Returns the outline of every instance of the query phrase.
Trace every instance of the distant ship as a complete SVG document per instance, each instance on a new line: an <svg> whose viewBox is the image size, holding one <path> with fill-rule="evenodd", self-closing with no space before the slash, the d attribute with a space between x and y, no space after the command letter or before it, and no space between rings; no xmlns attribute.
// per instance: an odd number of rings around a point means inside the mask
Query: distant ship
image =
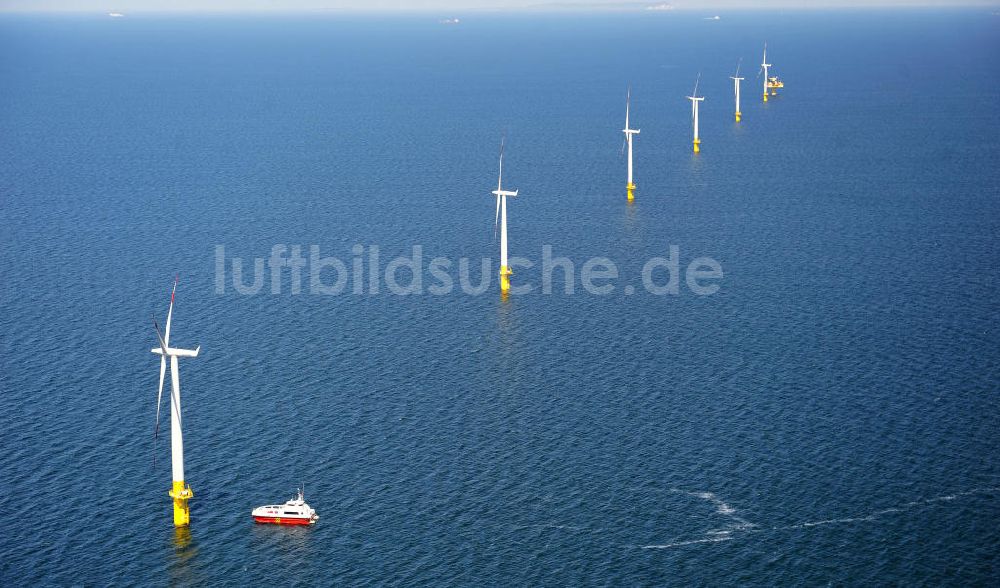
<svg viewBox="0 0 1000 588"><path fill-rule="evenodd" d="M108 15L109 17L116 18L124 17L125 16L123 13L115 12L109 12Z"/></svg>
<svg viewBox="0 0 1000 588"><path fill-rule="evenodd" d="M296 525L306 525L315 524L320 516L304 500L303 492L300 488L296 497L281 505L273 505L261 506L253 509L252 514L255 522L267 524Z"/></svg>

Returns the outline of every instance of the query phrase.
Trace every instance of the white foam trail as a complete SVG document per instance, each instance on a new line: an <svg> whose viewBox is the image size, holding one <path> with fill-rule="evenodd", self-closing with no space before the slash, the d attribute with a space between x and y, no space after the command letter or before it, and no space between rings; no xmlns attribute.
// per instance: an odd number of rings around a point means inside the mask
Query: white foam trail
<svg viewBox="0 0 1000 588"><path fill-rule="evenodd" d="M642 546L642 549L665 549L697 544L722 542L732 540L734 531L747 531L755 529L756 525L738 516L737 510L713 493L705 491L695 492L686 491L674 488L670 492L689 495L712 503L715 507L715 512L729 519L735 523L723 529L716 529L705 531L702 537L680 540L665 544L658 544Z"/></svg>
<svg viewBox="0 0 1000 588"><path fill-rule="evenodd" d="M874 520L874 517L870 516L863 517L849 517L816 521L805 522L787 526L779 527L774 527L773 530L789 530L835 524L840 524L856 522L869 521Z"/></svg>
<svg viewBox="0 0 1000 588"><path fill-rule="evenodd" d="M873 511L862 515L803 522L791 525L771 527L771 531L794 530L829 525L876 521L881 516L908 511L917 507L952 501L961 497L979 494L995 494L1000 492L1000 487L977 488L962 492L908 502L898 506ZM676 541L671 543L641 546L642 549L664 549L704 543L714 543L733 539L736 532L760 532L759 526L745 520L736 515L736 510L710 492L689 492L672 488L671 492L687 494L716 504L716 512L740 523L725 529L707 530L702 537Z"/></svg>
<svg viewBox="0 0 1000 588"><path fill-rule="evenodd" d="M696 544L709 543L714 543L731 540L732 536L721 536L709 538L681 541L665 544L657 544L641 546L641 549L666 549Z"/></svg>
<svg viewBox="0 0 1000 588"><path fill-rule="evenodd" d="M689 492L677 489L671 489L671 492L687 494L710 502L714 504L716 508L716 513L727 517L740 524L732 528L739 529L745 529L755 527L756 525L736 515L737 510L721 499L715 494L711 492Z"/></svg>
<svg viewBox="0 0 1000 588"><path fill-rule="evenodd" d="M841 518L804 522L792 525L776 527L772 530L788 530L835 524L843 524L859 522L871 522L884 515L902 512L918 507L936 503L953 501L960 497L978 494L990 494L1000 491L1000 486L990 488L979 488L959 493L929 498L905 503L899 506L873 511L867 514Z"/></svg>

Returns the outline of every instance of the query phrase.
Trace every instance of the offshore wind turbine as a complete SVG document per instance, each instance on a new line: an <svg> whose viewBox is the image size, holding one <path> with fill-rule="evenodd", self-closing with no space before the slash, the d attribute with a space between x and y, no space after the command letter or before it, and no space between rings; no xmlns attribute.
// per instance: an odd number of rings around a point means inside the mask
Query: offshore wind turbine
<svg viewBox="0 0 1000 588"><path fill-rule="evenodd" d="M633 135L641 133L639 129L631 129L629 123L630 97L630 86L627 92L625 128L623 130L625 137L625 142L627 145L627 198L629 202L634 201L634 195L635 185L633 181Z"/></svg>
<svg viewBox="0 0 1000 588"><path fill-rule="evenodd" d="M693 153L700 153L699 124L698 110L699 102L704 101L704 97L697 97L697 88L700 81L700 72L699 74L694 88L693 95L686 97L692 101L693 140Z"/></svg>
<svg viewBox="0 0 1000 588"><path fill-rule="evenodd" d="M160 346L150 351L161 356L159 387L157 401L156 422L154 432L154 446L158 434L160 410L166 366L169 357L171 377L171 429L172 487L168 494L173 500L173 518L175 527L187 527L190 521L188 500L194 496L191 487L185 484L179 375L178 358L185 357L197 357L200 350L200 346L193 350L169 347L170 329L177 281L175 278L164 333L160 333L159 327L154 319L154 326Z"/></svg>
<svg viewBox="0 0 1000 588"><path fill-rule="evenodd" d="M739 77L739 72L741 60L739 60L735 76L729 76L734 81L735 103L735 122L741 122L740 97L740 82L745 78Z"/></svg>
<svg viewBox="0 0 1000 588"><path fill-rule="evenodd" d="M502 189L502 172L504 145L504 140L502 139L500 148L498 186L492 194L496 195L495 235L499 224L500 238L500 268L499 273L501 293L503 297L508 294L510 287L509 277L512 273L508 264L507 214L507 197L517 196L518 190L510 191Z"/></svg>
<svg viewBox="0 0 1000 588"><path fill-rule="evenodd" d="M772 65L767 63L766 54L766 41L764 47L763 60L761 66L764 75L763 88L763 101L766 102L768 101L768 92L769 72L769 68Z"/></svg>

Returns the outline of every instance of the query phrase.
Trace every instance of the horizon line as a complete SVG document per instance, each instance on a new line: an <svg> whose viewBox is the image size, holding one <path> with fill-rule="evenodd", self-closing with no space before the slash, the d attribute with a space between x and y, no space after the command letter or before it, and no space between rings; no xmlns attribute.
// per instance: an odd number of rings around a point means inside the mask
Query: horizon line
<svg viewBox="0 0 1000 588"><path fill-rule="evenodd" d="M202 15L294 15L298 14L319 15L361 14L382 15L422 15L433 14L442 17L465 14L560 13L643 13L664 15L674 13L701 13L705 14L780 11L808 12L823 11L861 11L895 9L903 10L924 9L977 9L1000 10L1000 0L961 0L945 3L938 0L917 0L902 3L881 1L866 2L862 0L848 4L831 0L802 5L793 1L771 5L740 6L722 5L714 7L674 6L667 3L563 3L555 2L513 7L486 6L453 8L437 7L381 8L360 7L314 8L295 8L264 6L232 8L165 7L130 10L79 7L43 8L34 7L0 6L0 14L37 14L108 15L112 14L131 15L181 14Z"/></svg>

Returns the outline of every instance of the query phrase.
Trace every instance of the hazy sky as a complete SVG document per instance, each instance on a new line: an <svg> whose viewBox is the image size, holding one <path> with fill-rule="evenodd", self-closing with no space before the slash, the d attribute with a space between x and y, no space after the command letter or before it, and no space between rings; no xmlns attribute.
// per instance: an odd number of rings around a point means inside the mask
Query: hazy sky
<svg viewBox="0 0 1000 588"><path fill-rule="evenodd" d="M203 11L208 12L277 11L427 11L446 13L486 10L562 9L643 10L653 6L669 4L680 10L686 9L765 8L838 7L913 6L1000 6L1000 0L674 0L670 1L652 0L647 1L625 0L353 0L0 0L0 10L15 11L73 11L102 12Z"/></svg>

